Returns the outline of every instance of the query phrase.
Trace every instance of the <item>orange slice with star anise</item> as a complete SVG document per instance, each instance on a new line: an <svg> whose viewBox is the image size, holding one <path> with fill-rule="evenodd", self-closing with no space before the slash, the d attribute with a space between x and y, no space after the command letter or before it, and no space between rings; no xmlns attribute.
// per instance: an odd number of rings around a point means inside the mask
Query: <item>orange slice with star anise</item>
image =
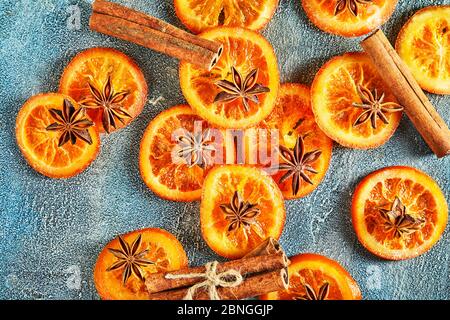
<svg viewBox="0 0 450 320"><path fill-rule="evenodd" d="M328 136L342 145L347 147L365 149L378 147L386 142L393 134L397 128L401 119L403 107L399 105L388 87L379 76L377 70L366 53L355 52L332 58L319 71L316 75L312 85L312 108L317 124Z"/></svg>
<svg viewBox="0 0 450 320"><path fill-rule="evenodd" d="M421 87L430 92L438 94L450 94L450 5L444 6L435 6L427 7L415 13L402 28L398 36L396 43L396 49L403 60L409 67Z"/></svg>
<svg viewBox="0 0 450 320"><path fill-rule="evenodd" d="M204 181L200 213L200 218L202 234L206 242L217 254L230 259L240 258L249 252L267 238L279 239L285 222L285 211L282 193L272 178L262 170L254 167L235 165L226 165L213 168Z"/></svg>
<svg viewBox="0 0 450 320"><path fill-rule="evenodd" d="M188 262L186 254L180 242L170 233L164 230L156 228L147 228L149 229L138 230L119 236L115 239L109 242L100 253L95 266L94 273L94 280L97 291L101 298L105 300L144 300L148 298L148 293L145 287L145 279L147 274L172 271L184 268L188 266Z"/></svg>
<svg viewBox="0 0 450 320"><path fill-rule="evenodd" d="M359 240L367 249L376 255L386 259L399 260L412 258L422 254L430 249L440 238L446 227L448 216L448 206L444 195L436 182L425 173L415 168L398 166L384 168L370 174L363 179L357 187L353 197L352 211L353 225Z"/></svg>
<svg viewBox="0 0 450 320"><path fill-rule="evenodd" d="M268 116L274 107L279 87L279 75L276 56L270 43L257 32L241 28L222 27L213 29L199 35L207 39L223 43L223 53L221 58L211 71L204 70L192 64L181 62L180 67L180 82L182 91L189 104L197 114L215 126L223 128L245 128L255 125Z"/></svg>
<svg viewBox="0 0 450 320"><path fill-rule="evenodd" d="M278 5L279 0L186 0L175 0L174 2L177 15L186 27L195 33L202 32L213 27L223 26L238 27L243 27L254 30L260 30L270 21Z"/></svg>
<svg viewBox="0 0 450 320"><path fill-rule="evenodd" d="M329 0L325 1L321 0L302 0L303 7L308 17L317 27L326 32L348 37L355 37L365 35L382 25L390 18L394 11L397 4L398 0Z"/></svg>
<svg viewBox="0 0 450 320"><path fill-rule="evenodd" d="M22 153L30 165L37 171L44 175L54 178L68 178L76 175L85 170L96 157L100 147L100 139L93 123L83 108L79 107L75 101L66 95L52 93L36 95L29 99L20 110L16 120L16 134L17 142Z"/></svg>
<svg viewBox="0 0 450 320"><path fill-rule="evenodd" d="M200 199L203 181L209 171L214 165L226 163L228 158L233 156L233 148L225 148L227 139L225 133L212 127L205 121L195 114L188 105L178 105L170 108L162 112L150 123L145 132L140 146L140 170L144 181L151 190L161 197L169 200L180 201L191 201Z"/></svg>
<svg viewBox="0 0 450 320"><path fill-rule="evenodd" d="M291 83L281 85L276 105L270 115L259 124L257 128L248 129L245 134L245 149L246 163L261 165L266 168L270 168L270 172L280 188L285 199L295 199L305 196L313 191L323 179L328 169L331 158L333 142L319 127L316 122L311 107L310 88L304 85Z"/></svg>
<svg viewBox="0 0 450 320"><path fill-rule="evenodd" d="M309 253L297 255L289 259L291 263L288 268L289 278L289 289L282 291L270 293L259 297L264 300L361 300L361 293L357 283L345 269L337 262L321 255Z"/></svg>
<svg viewBox="0 0 450 320"><path fill-rule="evenodd" d="M127 125L140 114L147 100L147 84L142 72L132 59L120 51L109 48L92 48L82 52L75 56L65 69L60 82L60 92L70 96L87 109L89 115L97 125L98 131L110 133Z"/></svg>

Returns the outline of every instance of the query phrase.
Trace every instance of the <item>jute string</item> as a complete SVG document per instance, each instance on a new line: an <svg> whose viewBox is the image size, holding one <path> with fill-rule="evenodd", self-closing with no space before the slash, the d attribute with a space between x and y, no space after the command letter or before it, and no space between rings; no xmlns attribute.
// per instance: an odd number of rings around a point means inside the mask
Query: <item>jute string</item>
<svg viewBox="0 0 450 320"><path fill-rule="evenodd" d="M214 262L210 262L205 265L205 273L176 274L167 274L164 278L171 279L179 279L200 278L204 278L205 280L192 286L188 289L186 294L183 300L193 300L194 296L198 289L203 288L207 288L210 300L221 300L216 287L235 287L240 285L243 281L243 276L237 270L231 269L218 274L217 274L216 270L219 262L215 261Z"/></svg>

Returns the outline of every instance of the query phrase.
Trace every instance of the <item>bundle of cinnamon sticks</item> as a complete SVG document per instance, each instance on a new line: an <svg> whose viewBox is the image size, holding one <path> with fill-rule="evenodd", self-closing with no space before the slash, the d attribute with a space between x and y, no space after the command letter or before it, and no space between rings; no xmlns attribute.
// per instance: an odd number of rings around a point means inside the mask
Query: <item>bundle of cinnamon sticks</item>
<svg viewBox="0 0 450 320"><path fill-rule="evenodd" d="M231 270L236 272L242 276L242 280L239 284L231 286L218 286L215 288L221 300L235 300L258 296L267 293L287 289L289 282L287 268L289 261L280 246L275 240L269 238L254 250L243 258L222 263L217 264L215 272L218 276ZM159 273L149 275L146 279L145 283L151 300L178 300L185 299L190 289L195 285L206 283L193 293L193 299L198 300L207 300L211 299L208 280L206 276L191 277L194 275L202 275L207 273L206 266L190 268L173 272Z"/></svg>
<svg viewBox="0 0 450 320"><path fill-rule="evenodd" d="M95 0L92 6L92 14L90 20L90 28L95 31L143 46L168 55L177 59L187 61L210 71L218 61L222 53L223 47L221 43L208 40L189 33L152 16L143 13L115 3L101 0Z"/></svg>

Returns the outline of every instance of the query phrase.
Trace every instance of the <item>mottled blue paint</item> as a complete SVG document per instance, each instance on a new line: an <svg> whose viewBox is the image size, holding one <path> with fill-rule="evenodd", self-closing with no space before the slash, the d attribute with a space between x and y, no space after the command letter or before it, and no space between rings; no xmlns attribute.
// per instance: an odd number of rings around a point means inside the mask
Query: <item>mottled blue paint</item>
<svg viewBox="0 0 450 320"><path fill-rule="evenodd" d="M0 269L0 298L98 299L92 279L92 271L98 253L107 242L118 234L144 227L161 227L175 234L186 248L191 264L196 265L217 258L201 238L199 227L198 203L175 203L162 200L149 191L140 178L137 159L140 139L147 124L161 111L173 105L184 102L178 83L178 61L137 46L91 32L87 28L91 2L80 0L1 0L0 5L0 197L1 217L0 242L1 262ZM439 160L433 156L406 116L393 138L383 147L369 151L350 150L336 145L330 169L325 180L314 193L304 199L287 203L287 219L281 242L289 254L304 252L317 252L337 260L347 268L361 286L363 296L368 299L450 299L449 262L450 239L448 229L438 244L429 252L413 260L398 262L383 261L366 251L358 242L352 227L349 209L353 190L360 179L373 170L390 165L409 165L423 170L436 179L449 199L450 177L450 158ZM36 173L27 164L17 148L14 136L15 117L22 104L33 94L57 90L60 75L64 67L77 52L94 46L110 46L123 51L133 57L143 70L149 85L150 98L142 115L126 129L102 139L102 150L97 160L82 175L66 181L51 180ZM348 51L359 50L359 39L346 39L323 33L310 23L297 0L282 0L275 16L263 33L273 44L277 53L283 82L298 82L310 84L316 71L332 56ZM383 28L392 41L409 16L418 9L431 4L450 4L450 1L400 1L395 14ZM127 4L181 26L175 15L172 0L121 0ZM450 122L450 96L428 95L446 121ZM70 30L66 23L70 5L77 5L81 11L81 30ZM78 269L82 278L79 290L73 276ZM159 97L164 97L160 102L151 104Z"/></svg>

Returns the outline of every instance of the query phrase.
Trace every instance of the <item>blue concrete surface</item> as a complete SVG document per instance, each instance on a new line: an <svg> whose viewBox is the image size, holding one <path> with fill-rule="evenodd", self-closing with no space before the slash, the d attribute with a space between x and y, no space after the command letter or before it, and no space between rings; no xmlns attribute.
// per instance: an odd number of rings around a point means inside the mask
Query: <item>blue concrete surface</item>
<svg viewBox="0 0 450 320"><path fill-rule="evenodd" d="M0 216L0 299L98 299L92 279L92 271L98 253L107 242L118 234L144 227L161 227L175 234L185 247L192 266L217 258L201 238L199 227L198 203L175 203L158 199L142 182L138 169L139 142L146 126L159 112L172 105L185 102L178 84L178 62L146 49L88 31L90 2L83 0L1 0L0 5ZM307 198L287 203L287 219L281 242L289 254L304 252L318 252L339 261L357 279L365 299L450 299L449 258L450 236L448 228L439 243L429 252L413 260L398 262L383 261L366 251L358 242L352 227L349 209L353 189L361 178L373 170L390 165L410 165L425 171L437 180L449 200L450 178L450 157L440 160L433 156L408 119L404 117L397 132L387 144L377 150L359 151L335 146L331 167L324 182ZM149 100L141 116L124 130L103 138L101 154L91 167L78 177L65 181L52 180L39 175L28 166L17 148L14 136L15 119L20 106L33 94L57 90L60 75L64 67L77 52L94 46L110 46L123 51L133 57L143 70L149 85ZM318 68L332 56L348 51L359 50L359 39L345 39L321 32L309 22L298 0L282 0L275 16L263 33L272 43L277 53L283 82L297 82L310 84ZM450 4L450 1L414 1L400 0L395 14L383 28L392 41L403 24L417 9L434 4ZM172 0L121 0L121 4L127 4L181 26L175 15ZM428 95L446 121L450 124L450 96ZM81 28L68 18L80 9Z"/></svg>

